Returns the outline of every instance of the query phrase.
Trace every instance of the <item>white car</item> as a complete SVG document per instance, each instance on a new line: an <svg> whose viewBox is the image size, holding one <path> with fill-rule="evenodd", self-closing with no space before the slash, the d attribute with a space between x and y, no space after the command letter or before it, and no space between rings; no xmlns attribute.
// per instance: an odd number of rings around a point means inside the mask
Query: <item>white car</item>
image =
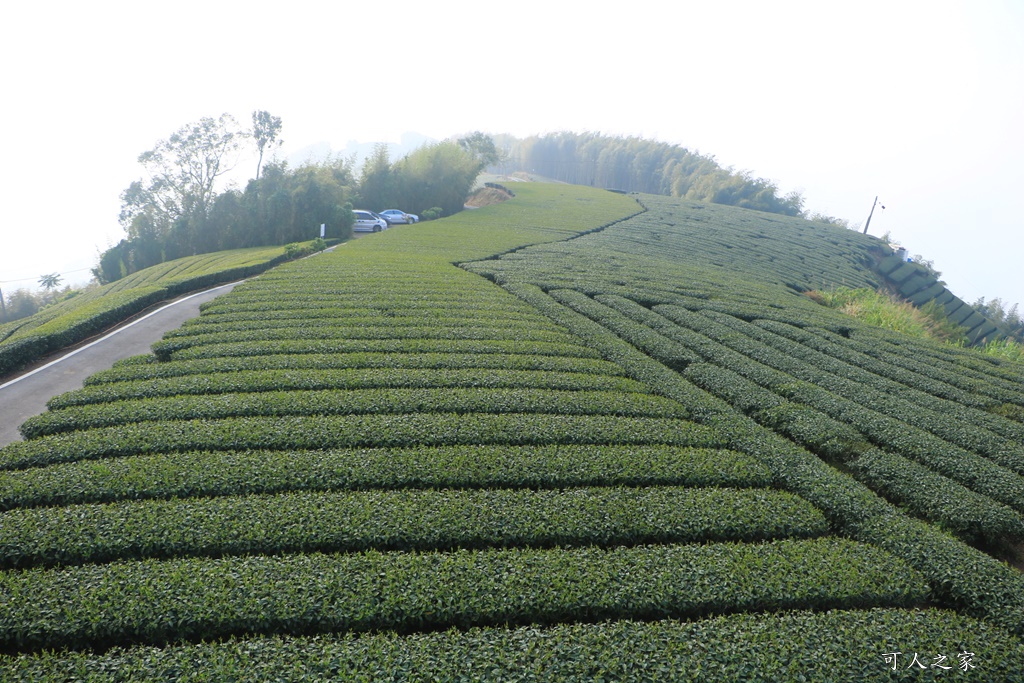
<svg viewBox="0 0 1024 683"><path fill-rule="evenodd" d="M354 210L353 213L355 218L355 222L352 228L353 232L379 232L388 228L388 221L370 211L358 210Z"/></svg>
<svg viewBox="0 0 1024 683"><path fill-rule="evenodd" d="M390 224L410 224L419 222L419 218L416 214L411 214L395 209L391 209L380 212L380 215Z"/></svg>

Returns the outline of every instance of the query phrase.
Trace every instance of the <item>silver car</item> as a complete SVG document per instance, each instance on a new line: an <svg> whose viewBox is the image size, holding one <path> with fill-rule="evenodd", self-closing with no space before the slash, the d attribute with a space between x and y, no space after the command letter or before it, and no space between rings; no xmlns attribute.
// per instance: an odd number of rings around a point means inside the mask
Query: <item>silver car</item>
<svg viewBox="0 0 1024 683"><path fill-rule="evenodd" d="M419 222L419 218L416 214L411 214L395 209L391 209L380 212L380 215L390 224L410 224Z"/></svg>
<svg viewBox="0 0 1024 683"><path fill-rule="evenodd" d="M353 232L379 232L388 228L388 222L383 218L369 211L359 210L354 210L353 213L355 218L355 222L353 226Z"/></svg>

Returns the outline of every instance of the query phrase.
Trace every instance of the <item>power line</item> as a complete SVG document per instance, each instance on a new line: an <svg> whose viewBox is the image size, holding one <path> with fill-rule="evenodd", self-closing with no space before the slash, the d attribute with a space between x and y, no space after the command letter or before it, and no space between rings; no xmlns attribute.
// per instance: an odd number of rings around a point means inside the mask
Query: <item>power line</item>
<svg viewBox="0 0 1024 683"><path fill-rule="evenodd" d="M1 281L0 284L7 284L32 281L38 281L41 276L30 277ZM85 271L91 271L90 267L83 268L57 273L63 279L64 276Z"/></svg>

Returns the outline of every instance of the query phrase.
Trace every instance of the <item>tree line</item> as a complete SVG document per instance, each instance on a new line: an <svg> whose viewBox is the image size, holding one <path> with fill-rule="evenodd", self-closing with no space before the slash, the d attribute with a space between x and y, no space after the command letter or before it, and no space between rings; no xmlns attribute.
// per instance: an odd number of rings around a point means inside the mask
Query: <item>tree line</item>
<svg viewBox="0 0 1024 683"><path fill-rule="evenodd" d="M230 115L203 119L185 126L137 157L149 179L135 181L122 193L120 220L127 236L102 254L93 273L100 283L109 283L133 272L175 258L228 249L289 244L318 237L323 224L326 238L346 239L351 236L353 206L378 211L388 208L398 208L432 217L458 212L481 170L497 158L492 139L479 132L465 138L428 144L392 163L385 144L378 147L357 178L351 158L306 163L292 169L285 161L264 162L265 155L280 144L281 119L263 111L254 111L251 128L242 129ZM243 188L218 189L218 181L233 169L233 161L245 142L251 141L259 157L255 175Z"/></svg>
<svg viewBox="0 0 1024 683"><path fill-rule="evenodd" d="M748 172L722 168L713 157L699 154L680 146L634 137L615 137L594 133L562 132L519 139L509 135L495 136L495 141L502 154L501 168L525 171L565 182L626 191L665 195L699 201L731 205L793 216L803 216L803 199L797 191L781 196L776 184L766 179L753 177Z"/></svg>

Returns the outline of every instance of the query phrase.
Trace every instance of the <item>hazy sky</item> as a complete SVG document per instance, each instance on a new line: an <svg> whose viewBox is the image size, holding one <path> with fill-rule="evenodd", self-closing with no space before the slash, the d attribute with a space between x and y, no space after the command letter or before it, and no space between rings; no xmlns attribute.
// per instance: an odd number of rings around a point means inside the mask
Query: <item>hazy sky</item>
<svg viewBox="0 0 1024 683"><path fill-rule="evenodd" d="M783 193L799 189L808 208L863 224L876 194L887 208L873 216L870 234L890 233L911 251L932 259L953 291L969 301L981 296L1024 304L1024 280L1017 271L1024 245L1021 199L1024 192L1024 3L1017 0L802 2L512 2L245 2L20 2L5 10L0 36L3 71L0 127L5 137L0 206L0 288L32 286L41 274L58 271L69 281L85 280L99 253L124 235L117 221L120 192L143 173L136 156L190 121L227 112L246 124L254 109L265 109L284 119L282 155L324 141L341 150L349 142L397 141L405 131L441 139L477 130L521 136L565 130L648 137L715 156L721 164L775 181ZM246 178L256 170L254 157L238 160Z"/></svg>

